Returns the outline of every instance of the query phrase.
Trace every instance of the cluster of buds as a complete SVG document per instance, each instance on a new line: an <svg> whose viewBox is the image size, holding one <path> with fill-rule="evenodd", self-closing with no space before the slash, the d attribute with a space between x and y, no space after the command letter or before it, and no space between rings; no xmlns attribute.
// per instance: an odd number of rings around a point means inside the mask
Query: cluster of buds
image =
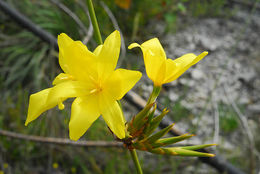
<svg viewBox="0 0 260 174"><path fill-rule="evenodd" d="M166 138L161 138L165 135L171 130L174 124L169 125L163 129L156 132L157 128L164 117L170 110L164 109L158 116L154 116L156 112L156 106L155 102L152 103L148 104L135 116L132 119L127 125L127 135L125 139L123 139L124 145L127 149L135 149L143 151L147 151L152 153L165 155L184 156L214 157L214 154L205 153L197 151L196 150L215 145L216 144L210 144L190 146L174 147L168 147L176 143L187 139L195 135L191 134L183 134L183 135Z"/></svg>
<svg viewBox="0 0 260 174"><path fill-rule="evenodd" d="M157 38L154 38L147 41L140 45L136 43L131 44L128 48L131 49L135 47L140 47L143 53L144 61L147 74L149 78L153 81L154 87L149 99L145 107L135 116L132 119L127 125L126 138L123 139L124 144L127 148L132 149L136 149L153 153L180 156L190 156L209 157L213 157L214 154L200 152L196 150L215 145L216 144L210 144L190 146L175 147L171 146L175 143L179 142L194 136L193 134L185 134L178 136L167 138L161 138L165 135L171 130L174 124L170 125L163 129L156 132L157 129L164 116L170 111L165 109L158 115L156 112L156 100L161 90L163 84L168 83L175 80L180 76L190 67L198 62L206 56L209 53L206 51L197 56L191 53L184 55L174 60L170 59L167 59L165 52L162 46ZM153 116L156 114L157 116Z"/></svg>

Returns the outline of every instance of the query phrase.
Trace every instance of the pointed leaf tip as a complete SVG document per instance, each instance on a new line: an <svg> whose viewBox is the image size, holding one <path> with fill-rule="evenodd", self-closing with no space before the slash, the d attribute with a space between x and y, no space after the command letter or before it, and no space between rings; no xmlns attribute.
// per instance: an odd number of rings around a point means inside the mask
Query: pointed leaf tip
<svg viewBox="0 0 260 174"><path fill-rule="evenodd" d="M215 155L213 154L201 152L190 150L185 149L177 147L173 147L169 148L164 148L172 151L175 151L173 152L177 153L178 156L189 156L204 157L214 157Z"/></svg>
<svg viewBox="0 0 260 174"><path fill-rule="evenodd" d="M174 123L172 124L156 133L146 139L143 140L143 142L153 143L158 140L158 139L162 137L170 131L170 130L174 125Z"/></svg>
<svg viewBox="0 0 260 174"><path fill-rule="evenodd" d="M175 143L179 142L192 137L192 135L186 134L182 135L173 137L160 139L156 141L156 142L152 144L154 148L165 146L171 145Z"/></svg>

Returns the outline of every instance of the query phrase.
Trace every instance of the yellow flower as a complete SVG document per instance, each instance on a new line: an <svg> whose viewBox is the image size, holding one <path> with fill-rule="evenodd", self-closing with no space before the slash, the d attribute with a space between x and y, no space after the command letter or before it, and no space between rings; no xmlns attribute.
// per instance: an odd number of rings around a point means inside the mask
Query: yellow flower
<svg viewBox="0 0 260 174"><path fill-rule="evenodd" d="M8 163L4 163L3 166L4 169L8 168L9 164L8 166Z"/></svg>
<svg viewBox="0 0 260 174"><path fill-rule="evenodd" d="M55 170L56 169L59 167L58 162L57 164L56 162L52 164L52 166Z"/></svg>
<svg viewBox="0 0 260 174"><path fill-rule="evenodd" d="M65 108L62 102L68 98L76 97L71 108L71 116L69 124L69 131L70 139L77 140L84 134L91 125L101 114L109 127L115 134L115 135L121 139L125 137L125 120L121 109L117 101L121 99L136 83L141 77L141 73L137 71L133 71L124 69L115 69L116 67L120 51L120 33L117 30L108 36L103 45L98 46L93 53L89 51L87 47L80 41L74 41L69 37L63 33L58 36L59 54L59 63L64 73L59 74L54 80L53 83L54 87L43 90L30 96L29 106L27 118L25 125L39 117L43 112L58 105L59 109Z"/></svg>
<svg viewBox="0 0 260 174"><path fill-rule="evenodd" d="M196 55L191 53L187 54L184 55L174 60L166 58L166 55L162 46L157 38L154 38L147 41L140 45L136 43L131 44L128 48L131 49L135 47L140 47L142 50L147 74L149 78L153 81L155 86L160 86L163 84L168 83L175 80L185 72L190 67L198 62L208 54L208 52L204 51L204 52L197 56Z"/></svg>

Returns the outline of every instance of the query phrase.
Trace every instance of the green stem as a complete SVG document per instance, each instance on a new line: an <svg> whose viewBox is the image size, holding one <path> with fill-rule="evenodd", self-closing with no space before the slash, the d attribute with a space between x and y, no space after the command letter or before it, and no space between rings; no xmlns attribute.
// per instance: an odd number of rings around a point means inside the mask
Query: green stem
<svg viewBox="0 0 260 174"><path fill-rule="evenodd" d="M97 41L97 43L101 45L102 44L103 44L102 38L100 32L97 20L95 13L94 7L92 1L93 0L87 0L87 4L90 16L94 31L95 37Z"/></svg>
<svg viewBox="0 0 260 174"><path fill-rule="evenodd" d="M160 93L161 89L161 86L153 86L153 90L148 100L147 105L152 103L156 101L157 98Z"/></svg>
<svg viewBox="0 0 260 174"><path fill-rule="evenodd" d="M138 174L143 174L141 166L138 159L137 154L135 149L129 149L130 153L136 168Z"/></svg>

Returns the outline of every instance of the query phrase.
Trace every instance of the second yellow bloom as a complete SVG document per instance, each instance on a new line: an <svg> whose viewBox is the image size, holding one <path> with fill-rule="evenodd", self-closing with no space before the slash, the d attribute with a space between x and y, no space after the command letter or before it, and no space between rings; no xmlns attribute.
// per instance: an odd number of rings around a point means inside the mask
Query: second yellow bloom
<svg viewBox="0 0 260 174"><path fill-rule="evenodd" d="M131 44L128 48L131 49L135 47L140 47L142 50L147 74L149 78L153 81L155 86L160 86L166 83L168 83L175 80L185 72L190 67L198 62L208 54L208 52L204 51L204 52L197 56L196 55L191 53L187 54L184 55L174 60L170 59L167 59L165 52L162 46L157 38L154 38L147 41L140 45L136 43Z"/></svg>

